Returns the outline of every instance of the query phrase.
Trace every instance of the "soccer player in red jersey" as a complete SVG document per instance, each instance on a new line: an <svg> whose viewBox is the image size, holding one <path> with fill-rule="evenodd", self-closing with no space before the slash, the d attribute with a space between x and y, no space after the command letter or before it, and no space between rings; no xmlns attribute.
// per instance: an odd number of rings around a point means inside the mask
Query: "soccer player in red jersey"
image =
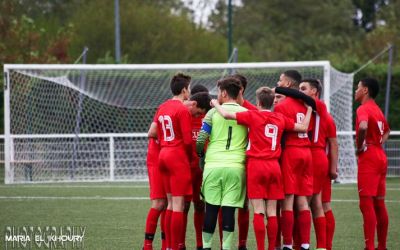
<svg viewBox="0 0 400 250"><path fill-rule="evenodd" d="M265 227L264 216L267 215L268 223L267 230L269 246L268 249L273 250L275 246L275 240L277 236L278 224L276 216L276 205L278 200L284 197L281 172L278 160L281 153L280 141L284 130L303 132L307 131L311 115L311 107L307 111L307 115L300 125L292 120L278 113L271 112L271 108L274 100L274 94L272 90L266 87L261 87L256 92L258 110L252 110L236 113L227 112L219 105L217 100L212 100L213 104L223 117L230 119L236 119L238 124L244 125L249 128L249 148L246 153L247 157L246 167L247 185L247 193L254 210L254 217L253 224L257 242L257 250L265 250Z"/></svg>
<svg viewBox="0 0 400 250"><path fill-rule="evenodd" d="M197 108L192 109L192 156L190 164L192 183L193 194L191 198L194 208L194 223L196 238L196 246L198 250L202 250L202 228L204 220L204 210L205 206L203 202L200 197L200 191L202 180L202 171L199 167L199 158L196 151L196 141L200 130L202 125L202 121L205 115L211 108L210 103L211 99L208 93L208 89L204 86L199 84L192 87L190 100L195 104L191 104ZM187 214L190 208L190 200L185 206L185 214L187 219Z"/></svg>
<svg viewBox="0 0 400 250"><path fill-rule="evenodd" d="M356 140L358 159L358 189L360 202L359 206L363 217L364 226L365 250L374 250L375 229L377 229L378 243L378 250L382 250L386 249L386 245L388 226L388 215L385 202L387 163L387 159L382 145L388 138L390 131L388 124L378 105L374 102L379 90L379 85L376 79L366 78L360 81L355 92L355 100L361 104L358 108L356 114Z"/></svg>
<svg viewBox="0 0 400 250"><path fill-rule="evenodd" d="M178 72L171 80L170 86L173 96L173 98L166 101L159 106L153 121L157 124L157 133L160 144L159 162L159 166L163 180L164 187L167 194L168 204L166 214L165 223L169 230L166 230L167 238L170 237L170 247L175 250L184 248L183 244L184 240L182 237L184 228L184 206L185 196L192 196L192 189L190 167L190 160L192 152L191 119L191 115L188 109L182 102L189 98L190 91L189 88L191 77Z"/></svg>
<svg viewBox="0 0 400 250"><path fill-rule="evenodd" d="M158 220L161 214L161 237L163 244L163 249L167 248L166 247L165 240L163 219L165 215L165 210L167 202L166 199L166 194L163 187L164 186L159 184L162 183L162 179L161 174L159 170L159 166L158 162L160 147L157 138L149 137L147 157L147 162L150 192L151 207L148 213L146 221L145 235L145 239L143 245L143 250L151 250L153 249L152 245L157 226ZM155 123L152 124L153 130L155 126ZM149 134L152 129L150 127Z"/></svg>
<svg viewBox="0 0 400 250"><path fill-rule="evenodd" d="M301 249L309 249L311 222L311 218L310 209L308 205L307 197L312 195L313 191L313 184L312 159L310 147L310 142L307 133L289 132L285 134L285 147L282 153L281 160L281 164L284 186L285 198L282 204L281 220L280 222L283 238L283 249L286 250L292 249L293 244L292 242L294 219L293 210L294 204L298 212L298 220L301 245ZM275 106L274 111L282 114L289 118L294 120L299 123L304 119L306 112L306 108L302 101L287 96L284 100ZM301 75L295 70L284 71L277 85L283 87L298 88L298 85L301 80Z"/></svg>
<svg viewBox="0 0 400 250"><path fill-rule="evenodd" d="M314 224L317 242L317 249L327 249L327 222L323 208L321 194L323 188L327 181L330 182L330 177L329 162L326 152L327 142L330 146L331 158L331 165L335 162L337 163L337 151L336 128L332 132L334 125L333 119L329 114L324 103L318 99L322 91L322 87L319 81L315 79L303 79L299 87L300 91L314 99L316 103L317 110L317 114L313 120L314 124L314 132L311 141L311 150L313 162L313 195L310 201ZM336 166L333 166L336 175Z"/></svg>

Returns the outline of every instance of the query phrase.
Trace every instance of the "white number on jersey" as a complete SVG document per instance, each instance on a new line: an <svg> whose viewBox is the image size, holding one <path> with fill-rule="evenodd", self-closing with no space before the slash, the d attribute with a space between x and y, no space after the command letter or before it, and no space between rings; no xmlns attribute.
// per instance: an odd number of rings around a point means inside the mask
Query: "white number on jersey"
<svg viewBox="0 0 400 250"><path fill-rule="evenodd" d="M305 116L303 113L297 113L296 116L296 122L300 124L304 120ZM308 137L307 133L298 133L298 137L301 138L308 138Z"/></svg>
<svg viewBox="0 0 400 250"><path fill-rule="evenodd" d="M274 151L276 150L277 141L278 131L278 127L275 125L271 124L267 124L265 127L265 136L269 138L271 138L271 150Z"/></svg>
<svg viewBox="0 0 400 250"><path fill-rule="evenodd" d="M383 139L384 129L384 123L381 121L377 121L378 127L381 135L380 139L380 143L382 143Z"/></svg>
<svg viewBox="0 0 400 250"><path fill-rule="evenodd" d="M165 115L163 116L159 116L158 120L161 124L163 132L164 140L165 141L170 141L174 140L175 137L174 132L172 121L170 117L171 116ZM169 132L169 136L167 136L167 131Z"/></svg>

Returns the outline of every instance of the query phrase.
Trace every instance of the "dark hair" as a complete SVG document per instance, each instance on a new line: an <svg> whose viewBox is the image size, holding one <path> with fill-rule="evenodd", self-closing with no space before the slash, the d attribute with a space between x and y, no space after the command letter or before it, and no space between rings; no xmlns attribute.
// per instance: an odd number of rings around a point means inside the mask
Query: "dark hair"
<svg viewBox="0 0 400 250"><path fill-rule="evenodd" d="M241 85L238 79L234 77L226 77L226 78L219 80L217 83L218 88L222 91L225 90L230 98L235 99L237 99L239 93L241 88Z"/></svg>
<svg viewBox="0 0 400 250"><path fill-rule="evenodd" d="M318 79L308 78L306 79L301 80L301 83L305 82L309 83L311 88L315 88L317 91L317 95L319 98L322 91L322 86L319 80Z"/></svg>
<svg viewBox="0 0 400 250"><path fill-rule="evenodd" d="M247 83L247 78L244 76L240 74L236 73L237 74L233 74L232 77L237 78L235 79L239 80L239 82L241 85L243 89L243 94L247 86L248 82Z"/></svg>
<svg viewBox="0 0 400 250"><path fill-rule="evenodd" d="M287 77L290 78L292 84L296 86L297 87L298 87L301 81L302 77L300 73L296 70L288 70L282 73Z"/></svg>
<svg viewBox="0 0 400 250"><path fill-rule="evenodd" d="M197 93L204 92L209 93L209 91L205 86L201 84L198 84L192 87L190 93L191 91L191 95L195 95Z"/></svg>
<svg viewBox="0 0 400 250"><path fill-rule="evenodd" d="M275 97L274 93L271 88L265 87L261 87L257 89L256 93L256 97L261 106L266 109L270 109L271 108Z"/></svg>
<svg viewBox="0 0 400 250"><path fill-rule="evenodd" d="M207 113L211 108L211 106L210 104L211 98L208 93L204 92L198 92L190 97L191 102L192 101L196 101L197 105L197 107L202 108L200 109L205 109Z"/></svg>
<svg viewBox="0 0 400 250"><path fill-rule="evenodd" d="M379 92L379 85L377 80L373 78L365 78L361 80L360 81L363 86L368 88L368 90L369 96L375 99Z"/></svg>
<svg viewBox="0 0 400 250"><path fill-rule="evenodd" d="M184 88L188 89L191 79L191 77L182 73L178 73L172 77L170 84L170 88L174 96L175 95L179 95Z"/></svg>

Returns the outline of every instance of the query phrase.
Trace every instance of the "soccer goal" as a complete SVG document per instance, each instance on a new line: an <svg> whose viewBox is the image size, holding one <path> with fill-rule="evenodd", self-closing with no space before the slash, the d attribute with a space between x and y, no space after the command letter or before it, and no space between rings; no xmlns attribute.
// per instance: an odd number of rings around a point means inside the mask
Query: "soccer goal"
<svg viewBox="0 0 400 250"><path fill-rule="evenodd" d="M5 122L4 149L5 183L65 182L84 181L127 181L147 179L146 157L147 143L147 130L158 105L171 97L169 83L171 76L177 72L183 72L192 76L192 85L202 84L215 92L216 81L226 75L237 72L246 76L250 81L244 97L255 103L255 90L261 86L275 86L282 72L289 69L296 69L305 77L320 78L324 86L323 98L334 117L339 132L340 156L340 181L355 181L356 165L353 136L348 131L352 131L353 75L342 73L333 68L328 61L309 62L243 63L215 64L175 64L141 65L4 65L5 86L4 90L5 110L4 114Z"/></svg>

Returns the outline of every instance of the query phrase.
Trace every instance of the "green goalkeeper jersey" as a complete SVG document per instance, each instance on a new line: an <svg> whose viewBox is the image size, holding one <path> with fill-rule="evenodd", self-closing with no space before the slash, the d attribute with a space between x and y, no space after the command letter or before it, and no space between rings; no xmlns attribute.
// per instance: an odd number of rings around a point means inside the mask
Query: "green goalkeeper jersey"
<svg viewBox="0 0 400 250"><path fill-rule="evenodd" d="M203 125L198 138L197 145L197 151L201 152L204 146L205 141L209 135L209 145L208 143L205 159L205 168L226 167L235 167L244 168L245 164L245 153L248 142L248 136L247 138L248 131L247 127L237 124L236 120L228 120L224 118L213 108L208 112L203 120ZM236 103L225 103L221 106L227 111L236 113L248 110Z"/></svg>

